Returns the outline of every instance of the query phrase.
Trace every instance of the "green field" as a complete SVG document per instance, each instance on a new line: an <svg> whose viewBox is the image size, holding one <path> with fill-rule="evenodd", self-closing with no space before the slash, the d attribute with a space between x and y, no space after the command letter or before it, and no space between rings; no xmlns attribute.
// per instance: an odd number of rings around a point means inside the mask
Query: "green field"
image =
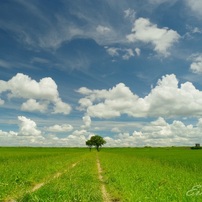
<svg viewBox="0 0 202 202"><path fill-rule="evenodd" d="M39 201L44 202L48 201L67 202L78 201L85 202L118 201L141 202L184 202L182 201L191 202L202 201L202 150L191 150L187 148L104 148L98 153L94 148L91 152L86 148L30 148L0 147L0 201Z"/></svg>

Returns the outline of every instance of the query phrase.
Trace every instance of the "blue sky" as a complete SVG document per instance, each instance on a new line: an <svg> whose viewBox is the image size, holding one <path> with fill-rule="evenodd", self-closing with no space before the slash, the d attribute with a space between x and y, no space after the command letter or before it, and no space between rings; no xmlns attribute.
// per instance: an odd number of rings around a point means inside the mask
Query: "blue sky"
<svg viewBox="0 0 202 202"><path fill-rule="evenodd" d="M63 0L8 0L0 2L0 111L1 115L0 124L0 145L53 146L85 146L85 141L94 134L102 135L107 141L107 146L153 146L192 145L202 141L202 82L201 78L202 70L202 23L201 18L202 2L198 0L147 0L143 1L125 0L93 0L79 0L75 1Z"/></svg>

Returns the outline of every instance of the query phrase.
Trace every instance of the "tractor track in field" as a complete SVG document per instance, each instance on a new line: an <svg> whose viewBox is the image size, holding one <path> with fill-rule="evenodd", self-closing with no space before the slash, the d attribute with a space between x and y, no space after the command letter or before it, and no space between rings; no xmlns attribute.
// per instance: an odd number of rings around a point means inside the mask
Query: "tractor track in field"
<svg viewBox="0 0 202 202"><path fill-rule="evenodd" d="M35 192L36 191L45 185L49 183L53 180L60 177L62 175L69 171L71 169L75 167L79 162L76 162L72 164L66 169L62 172L58 172L53 175L50 177L47 178L49 179L43 182L41 182L37 184L28 191L23 194L23 195L19 196L20 197L22 197L24 194L31 193ZM3 200L2 202L17 202L17 199L10 198L10 199Z"/></svg>
<svg viewBox="0 0 202 202"><path fill-rule="evenodd" d="M65 173L70 169L75 167L79 162L75 162L77 163L73 163L69 168L65 170L61 173L62 172L57 172L57 173L53 175L53 177L48 180L49 181L39 183L34 186L31 190L30 192L34 192L39 189L43 186L48 183L54 179L58 178Z"/></svg>
<svg viewBox="0 0 202 202"><path fill-rule="evenodd" d="M109 194L106 189L103 178L102 173L103 172L101 167L100 162L97 156L97 165L98 173L98 177L101 183L101 187L102 197L104 202L111 202L112 200L110 198Z"/></svg>

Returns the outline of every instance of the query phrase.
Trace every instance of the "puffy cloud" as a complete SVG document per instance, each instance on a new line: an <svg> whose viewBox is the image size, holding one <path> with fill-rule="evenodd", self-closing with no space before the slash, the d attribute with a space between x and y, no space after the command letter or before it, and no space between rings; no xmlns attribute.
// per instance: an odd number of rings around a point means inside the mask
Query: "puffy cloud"
<svg viewBox="0 0 202 202"><path fill-rule="evenodd" d="M58 113L69 114L71 110L71 106L69 104L65 103L59 98L58 99L57 98L55 102L54 113L53 111L54 114Z"/></svg>
<svg viewBox="0 0 202 202"><path fill-rule="evenodd" d="M111 129L112 132L119 133L121 132L119 128L115 127Z"/></svg>
<svg viewBox="0 0 202 202"><path fill-rule="evenodd" d="M51 126L47 128L47 131L54 132L68 132L73 130L73 126L69 124L65 124L59 125L56 124L56 125Z"/></svg>
<svg viewBox="0 0 202 202"><path fill-rule="evenodd" d="M81 98L79 101L80 106L77 108L82 111L83 110L84 110L90 106L93 105L92 101L90 99L86 98Z"/></svg>
<svg viewBox="0 0 202 202"><path fill-rule="evenodd" d="M157 25L150 22L149 19L142 18L138 18L134 23L134 25L132 29L132 33L126 36L129 42L133 42L140 41L146 43L150 43L154 46L154 50L158 53L163 54L161 55L168 56L169 54L168 49L171 48L172 45L179 40L180 36L177 32L171 29L165 28L158 28Z"/></svg>
<svg viewBox="0 0 202 202"><path fill-rule="evenodd" d="M202 54L196 54L198 55L194 56L192 64L190 66L191 71L195 72L193 73L201 74L202 72Z"/></svg>
<svg viewBox="0 0 202 202"><path fill-rule="evenodd" d="M177 120L175 120L170 124L165 121L166 120L161 117L158 118L158 119L149 123L145 123L141 129L141 131L136 131L136 130L132 133L120 133L116 135L113 137L105 137L106 142L107 140L107 145L105 146L118 146L116 147L124 146L128 147L129 146L170 146L174 145L177 146L187 145L192 146L197 142L201 142L202 138L199 134L201 134L202 130L201 123L201 119L198 120L198 122L196 126L190 125L186 125L182 122Z"/></svg>
<svg viewBox="0 0 202 202"><path fill-rule="evenodd" d="M89 94L85 97L91 101L89 102L95 102L103 100L105 101L94 105L91 105L87 107L87 111L88 115L93 116L91 117L108 118L117 117L121 115L121 112L131 110L131 103L133 106L133 102L134 102L139 98L131 92L129 88L124 85L126 84L121 83L116 86L108 91L106 90L96 90L89 92Z"/></svg>
<svg viewBox="0 0 202 202"><path fill-rule="evenodd" d="M22 104L21 109L25 111L36 111L45 112L47 109L47 104L49 103L40 103L33 99L30 99L28 100Z"/></svg>
<svg viewBox="0 0 202 202"><path fill-rule="evenodd" d="M146 146L157 146L188 145L190 146L202 141L202 137L200 135L202 132L202 118L198 119L198 121L195 125L189 124L187 125L181 121L177 120L174 120L170 123L166 122L165 118L159 117L157 119L151 122L146 122L142 123L142 126L137 129L134 125L133 131L129 132L123 132L117 127L112 128L112 132L117 134L113 136L103 136L107 143L105 146L123 147ZM45 134L43 137L41 131L37 127L37 125L34 121L23 116L19 116L18 118L20 122L19 126L19 133L12 131L7 132L0 130L0 137L1 145L25 145L48 146L68 146L72 147L79 146L85 147L86 140L90 138L93 134L84 129L80 130L75 130L69 135L65 137L61 138L53 134ZM54 133L61 132L66 132L72 130L72 126L68 124L64 124L60 125L53 125L46 130Z"/></svg>
<svg viewBox="0 0 202 202"><path fill-rule="evenodd" d="M91 93L92 91L89 89L85 87L82 87L75 92L77 92L81 93L79 94L87 95Z"/></svg>
<svg viewBox="0 0 202 202"><path fill-rule="evenodd" d="M84 123L85 124L81 126L84 128L89 128L91 125L91 120L90 116L87 115L82 118Z"/></svg>
<svg viewBox="0 0 202 202"><path fill-rule="evenodd" d="M47 109L47 105L50 103L55 104L54 113L60 113L69 114L71 110L71 108L69 104L62 102L61 97L60 99L56 84L55 82L52 78L48 77L47 78L43 78L38 82L34 80L33 80L28 76L21 73L18 73L17 75L12 78L8 81L7 82L0 80L0 93L7 91L9 92L8 96L11 98L16 97L14 98L19 98L28 99L27 101L22 104L21 108L22 110L31 111L38 111L43 112ZM42 102L37 102L36 99L40 101Z"/></svg>
<svg viewBox="0 0 202 202"><path fill-rule="evenodd" d="M43 146L45 142L45 138L42 136L42 132L38 129L36 124L34 121L23 116L18 116L19 126L19 130L18 132L10 131L8 132L0 130L0 139L1 145L8 146L28 146L30 145Z"/></svg>
<svg viewBox="0 0 202 202"><path fill-rule="evenodd" d="M23 116L18 116L18 120L20 121L19 127L20 127L18 135L23 136L41 136L41 134L42 134L40 130L37 129L37 126L35 122L34 121Z"/></svg>
<svg viewBox="0 0 202 202"><path fill-rule="evenodd" d="M182 83L179 87L179 82L174 74L170 74L162 77L158 82L155 88L153 88L149 94L143 98L139 97L130 90L125 84L121 83L117 85L111 89L107 90L89 90L83 99L79 101L81 105L84 98L86 104L88 100L92 104L86 105L83 104L80 110L86 110L87 114L92 117L105 118L109 118L118 117L124 114L134 117L156 117L160 116L167 117L186 116L197 117L202 115L202 92L195 88L191 82Z"/></svg>
<svg viewBox="0 0 202 202"><path fill-rule="evenodd" d="M67 136L68 137L62 138L57 138L53 141L56 142L53 144L57 144L61 146L68 146L73 147L77 146L78 148L78 146L85 147L86 145L85 143L90 136L92 136L92 134L85 130L74 130L72 134ZM49 141L52 142L52 140Z"/></svg>
<svg viewBox="0 0 202 202"><path fill-rule="evenodd" d="M30 77L21 73L18 73L17 75L10 79L7 83L7 89L5 90L11 91L10 97L25 98L44 99L49 100L53 100L57 99L58 95L57 86L53 79L49 77L41 79L38 83L37 81L31 79Z"/></svg>
<svg viewBox="0 0 202 202"><path fill-rule="evenodd" d="M0 130L0 137L13 137L17 136L17 133L13 131L6 132L1 130Z"/></svg>
<svg viewBox="0 0 202 202"><path fill-rule="evenodd" d="M18 137L16 132L12 131L7 132L5 131L0 130L0 140L1 146L12 146L17 145L17 141Z"/></svg>

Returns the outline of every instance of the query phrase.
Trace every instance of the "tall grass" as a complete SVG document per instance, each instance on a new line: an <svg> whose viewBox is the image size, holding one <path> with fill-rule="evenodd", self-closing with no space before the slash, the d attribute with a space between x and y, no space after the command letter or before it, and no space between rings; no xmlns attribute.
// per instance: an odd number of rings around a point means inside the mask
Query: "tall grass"
<svg viewBox="0 0 202 202"><path fill-rule="evenodd" d="M77 201L88 202L103 202L101 188L103 182L100 182L98 178L98 169L96 163L98 157L101 166L104 183L112 201L147 202L202 202L202 150L191 150L187 148L103 148L100 153L93 150L91 152L86 148L0 148L0 201L13 199L24 202L44 202L48 201L67 202ZM39 183L43 183L43 186L33 191L33 188ZM77 162L76 166L71 166Z"/></svg>
<svg viewBox="0 0 202 202"><path fill-rule="evenodd" d="M84 153L77 149L53 148L0 148L0 201L11 198L15 198L21 195L31 188L36 184L47 180L55 173L64 170L69 165L78 160Z"/></svg>
<svg viewBox="0 0 202 202"><path fill-rule="evenodd" d="M59 178L57 178L46 184L41 188L35 192L26 194L20 201L24 202L31 201L35 202L42 201L46 201L69 202L77 201L86 202L102 202L102 197L100 189L100 184L98 178L97 168L96 164L95 153L91 152L84 156L78 163L75 167L71 168L66 172L62 174Z"/></svg>
<svg viewBox="0 0 202 202"><path fill-rule="evenodd" d="M126 148L128 149L108 149L99 154L101 165L104 170L104 176L107 189L111 194L113 199L119 201L126 201L137 202L141 201L146 202L148 201L153 202L169 202L184 201L188 202L197 201L202 201L202 188L201 191L201 195L198 195L200 191L193 187L202 185L201 167L202 165L201 159L202 155L201 151L198 152L179 148L172 148L164 149L166 148L137 149Z"/></svg>

